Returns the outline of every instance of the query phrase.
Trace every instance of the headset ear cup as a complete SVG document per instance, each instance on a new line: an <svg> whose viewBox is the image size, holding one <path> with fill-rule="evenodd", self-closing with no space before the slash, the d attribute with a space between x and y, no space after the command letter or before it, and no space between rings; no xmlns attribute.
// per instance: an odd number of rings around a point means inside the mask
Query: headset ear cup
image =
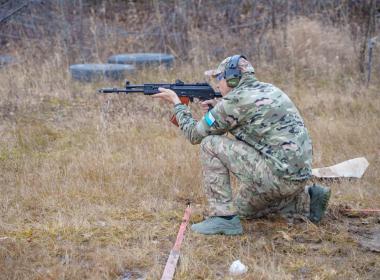
<svg viewBox="0 0 380 280"><path fill-rule="evenodd" d="M228 80L227 81L227 85L232 88L236 87L239 83L240 81L240 79L238 78L232 78Z"/></svg>
<svg viewBox="0 0 380 280"><path fill-rule="evenodd" d="M232 56L225 68L224 73L224 77L226 80L228 86L232 88L236 87L239 83L242 75L241 71L238 68L238 64L239 60L241 57L245 58L245 56L239 55L235 55L233 56Z"/></svg>

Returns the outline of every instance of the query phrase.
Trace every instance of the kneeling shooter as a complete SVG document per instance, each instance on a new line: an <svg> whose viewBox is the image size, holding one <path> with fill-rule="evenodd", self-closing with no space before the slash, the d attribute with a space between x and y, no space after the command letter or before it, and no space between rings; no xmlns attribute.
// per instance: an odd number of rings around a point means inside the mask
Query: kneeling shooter
<svg viewBox="0 0 380 280"><path fill-rule="evenodd" d="M200 121L193 119L189 108L182 104L176 93L170 89L160 88L160 92L152 97L161 98L173 103L176 120L187 139L193 144L200 144L204 184L204 191L209 203L209 218L192 226L193 231L204 234L222 234L233 235L242 233L240 218L259 218L271 213L279 213L283 215L304 215L317 224L324 215L330 195L330 189L318 185L308 186L307 181L311 175L312 153L312 143L307 129L297 108L286 94L274 85L257 81L253 67L243 55L234 55L223 60L216 70L210 70L206 73L216 79L217 87L223 97L219 101L213 100L204 101L203 105L214 105L213 109L207 111ZM238 177L239 187L237 195L233 196L230 181L230 173ZM235 140L223 135L229 131L235 138Z"/></svg>

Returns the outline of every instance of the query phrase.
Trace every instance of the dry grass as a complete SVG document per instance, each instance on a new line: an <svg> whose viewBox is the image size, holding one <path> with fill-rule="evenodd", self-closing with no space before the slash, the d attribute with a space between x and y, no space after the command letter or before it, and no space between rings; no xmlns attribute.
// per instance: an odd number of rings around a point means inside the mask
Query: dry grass
<svg viewBox="0 0 380 280"><path fill-rule="evenodd" d="M48 60L42 56L27 60L24 64L0 69L0 166L1 170L0 183L0 279L117 279L128 272L136 277L143 274L149 279L159 279L181 221L186 202L190 200L197 211L192 218L193 222L201 220L200 213L206 206L202 191L198 147L188 144L178 130L168 122L170 106L143 96L120 96L98 97L94 90L111 82L87 85L72 82L68 76L65 55L57 48ZM297 49L304 42L305 30L299 26L306 26L313 40L322 34L330 46L338 35L338 43L349 39L343 32L341 36L337 30L326 31L316 22L303 22L290 28L288 49L277 48L278 54L291 52L289 71L282 71L287 64L285 57L277 67L268 63L256 66L259 80L274 83L286 91L298 106L310 130L314 144L314 167L325 166L358 156L365 156L371 164L363 179L326 182L333 190L330 212L325 222L319 228L310 223L292 224L275 217L261 220L244 222L245 233L242 237L200 236L188 231L183 245L181 261L175 279L228 279L228 268L232 261L239 259L250 267L243 279L380 279L380 255L365 250L358 245L353 226L371 227L380 220L371 218L348 219L337 212L342 204L357 207L378 207L380 203L379 187L380 103L377 80L367 90L352 71L342 72L355 62L345 61L338 67L330 59L320 60L325 56L323 44L313 44ZM174 81L177 77L187 81L202 81L202 71L211 65L191 65L178 65L172 70L144 71L133 82L154 81ZM342 58L353 58L353 49L345 47ZM20 50L19 55L34 53L34 49ZM334 51L340 52L341 45ZM275 45L275 38L269 39ZM332 45L328 52L335 50Z"/></svg>

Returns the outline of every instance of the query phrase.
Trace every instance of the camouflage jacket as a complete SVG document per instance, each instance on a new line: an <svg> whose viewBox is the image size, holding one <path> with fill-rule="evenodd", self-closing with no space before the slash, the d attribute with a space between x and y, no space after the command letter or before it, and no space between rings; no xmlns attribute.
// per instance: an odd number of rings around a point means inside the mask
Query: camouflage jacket
<svg viewBox="0 0 380 280"><path fill-rule="evenodd" d="M231 91L211 110L198 122L193 118L187 106L180 104L175 105L175 112L178 123L186 138L193 144L197 144L208 135L219 135L229 132L234 135L236 139L243 141L255 148L266 158L274 173L278 176L292 180L300 180L311 177L312 146L310 137L302 119L296 107L286 94L276 87L270 84L258 81L253 74L244 74L238 86Z"/></svg>

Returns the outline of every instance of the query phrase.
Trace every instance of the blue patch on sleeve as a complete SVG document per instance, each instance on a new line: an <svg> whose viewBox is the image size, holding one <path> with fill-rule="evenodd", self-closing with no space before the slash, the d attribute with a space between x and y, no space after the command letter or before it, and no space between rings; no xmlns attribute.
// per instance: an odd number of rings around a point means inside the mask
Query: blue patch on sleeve
<svg viewBox="0 0 380 280"><path fill-rule="evenodd" d="M215 119L212 115L210 111L206 113L205 117L204 117L206 122L208 126L212 126L215 121Z"/></svg>

